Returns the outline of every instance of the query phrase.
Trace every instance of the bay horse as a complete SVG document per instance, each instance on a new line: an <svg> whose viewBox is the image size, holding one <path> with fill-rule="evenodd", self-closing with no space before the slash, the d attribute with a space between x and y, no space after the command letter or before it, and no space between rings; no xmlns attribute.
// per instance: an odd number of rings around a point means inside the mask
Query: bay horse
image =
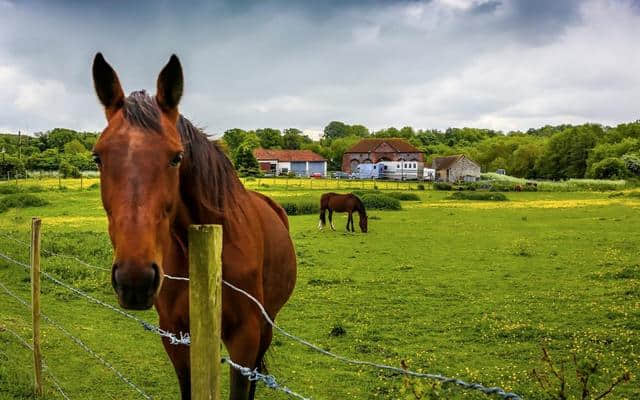
<svg viewBox="0 0 640 400"><path fill-rule="evenodd" d="M325 214L328 209L329 215L329 221L331 229L335 231L335 228L332 220L333 212L348 212L347 231L355 232L353 221L353 212L356 211L359 215L359 227L364 234L368 231L368 219L364 205L360 198L353 194L341 194L330 192L322 195L320 201L320 218L318 227L321 231L326 224Z"/></svg>
<svg viewBox="0 0 640 400"><path fill-rule="evenodd" d="M239 180L231 163L220 147L179 113L178 107L183 91L183 72L178 58L173 54L159 75L154 98L141 91L125 96L116 73L99 52L95 57L92 70L95 89L106 115L107 125L94 147L94 159L100 171L101 198L108 220L108 229L114 252L111 281L121 308L143 310L155 305L161 328L172 333L189 332L189 282L164 279L165 275L188 277L188 227L192 224L219 224L223 225L222 266L223 279L251 294L262 303L272 319L289 299L296 282L296 259L286 214L281 207L265 196L245 189ZM266 323L255 304L243 295L222 286L222 340L234 362L250 368L263 369L263 358L272 340L272 327ZM175 368L183 400L191 398L189 346L172 345L163 337L164 347ZM256 386L231 368L229 400L254 399Z"/></svg>

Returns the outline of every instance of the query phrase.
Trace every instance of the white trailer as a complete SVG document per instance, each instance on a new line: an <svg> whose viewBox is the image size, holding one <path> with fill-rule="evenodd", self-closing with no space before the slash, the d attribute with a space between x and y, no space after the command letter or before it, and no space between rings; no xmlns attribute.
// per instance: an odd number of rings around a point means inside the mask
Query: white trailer
<svg viewBox="0 0 640 400"><path fill-rule="evenodd" d="M380 179L401 180L421 180L423 176L423 163L416 161L384 161L377 163Z"/></svg>
<svg viewBox="0 0 640 400"><path fill-rule="evenodd" d="M435 177L436 171L435 169L425 167L423 170L423 180L428 181L435 181Z"/></svg>

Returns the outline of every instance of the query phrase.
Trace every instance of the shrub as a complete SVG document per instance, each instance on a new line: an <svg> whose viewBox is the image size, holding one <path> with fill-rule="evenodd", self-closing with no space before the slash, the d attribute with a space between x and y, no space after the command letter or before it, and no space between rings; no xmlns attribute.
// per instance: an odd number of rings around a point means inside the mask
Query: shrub
<svg viewBox="0 0 640 400"><path fill-rule="evenodd" d="M419 201L420 199L418 195L414 193L400 192L390 192L383 194L385 195L403 201Z"/></svg>
<svg viewBox="0 0 640 400"><path fill-rule="evenodd" d="M425 185L423 184L418 184L417 186L417 190L424 191L425 189Z"/></svg>
<svg viewBox="0 0 640 400"><path fill-rule="evenodd" d="M28 193L33 193L42 192L45 190L42 186L36 185L24 186L20 186L12 184L7 184L5 185L0 185L0 194L5 194Z"/></svg>
<svg viewBox="0 0 640 400"><path fill-rule="evenodd" d="M374 193L370 193L362 195L361 199L367 209L388 210L399 210L402 208L401 205L400 200L386 195Z"/></svg>
<svg viewBox="0 0 640 400"><path fill-rule="evenodd" d="M65 159L61 161L59 171L63 178L79 178L80 176L80 170L75 166Z"/></svg>
<svg viewBox="0 0 640 400"><path fill-rule="evenodd" d="M307 200L301 201L286 201L281 203L281 205L285 211L287 215L293 216L294 215L306 215L319 213L319 203L315 201Z"/></svg>
<svg viewBox="0 0 640 400"><path fill-rule="evenodd" d="M459 200L469 200L492 201L507 201L508 199L505 195L501 193L489 192L467 191L454 192L448 199Z"/></svg>
<svg viewBox="0 0 640 400"><path fill-rule="evenodd" d="M18 193L9 195L0 199L0 212L3 212L10 208L15 208L36 207L43 206L49 204L46 200L32 194L24 193Z"/></svg>
<svg viewBox="0 0 640 400"><path fill-rule="evenodd" d="M435 184L434 182L433 188L436 190L448 191L452 190L452 185L448 183L444 182L436 182Z"/></svg>
<svg viewBox="0 0 640 400"><path fill-rule="evenodd" d="M88 190L93 190L100 189L100 183L94 183L90 185L87 189Z"/></svg>

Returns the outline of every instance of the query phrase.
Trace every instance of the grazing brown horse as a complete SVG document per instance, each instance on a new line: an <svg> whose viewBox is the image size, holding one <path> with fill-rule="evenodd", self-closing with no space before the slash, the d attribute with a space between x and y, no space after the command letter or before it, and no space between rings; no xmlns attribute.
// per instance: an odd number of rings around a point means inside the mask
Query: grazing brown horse
<svg viewBox="0 0 640 400"><path fill-rule="evenodd" d="M357 211L359 215L359 225L362 232L366 233L368 229L368 219L363 202L354 194L338 194L333 192L322 194L320 202L320 218L318 226L320 230L326 225L325 211L329 210L329 221L331 229L335 230L332 220L333 212L348 212L347 231L355 232L353 221L353 212Z"/></svg>
<svg viewBox="0 0 640 400"><path fill-rule="evenodd" d="M156 96L151 98L143 90L125 97L116 73L99 52L93 62L93 78L97 95L104 108L108 124L94 147L94 158L100 169L101 197L108 219L108 228L114 251L111 281L121 306L126 309L143 310L155 305L162 329L175 333L189 331L188 281L163 280L165 274L186 277L188 273L187 229L190 224L221 224L223 228L223 279L251 294L261 302L271 317L275 317L291 295L296 282L296 260L285 211L264 195L245 190L222 150L178 112L178 105L183 89L183 75L179 59L173 55L158 77ZM262 317L257 307L244 296L222 286L222 339L233 361L251 368L262 368L264 355L272 340L272 329ZM174 366L179 380L182 399L190 399L190 380L189 347L171 344L163 338L164 346ZM254 399L256 385L232 369L229 398L235 400Z"/></svg>

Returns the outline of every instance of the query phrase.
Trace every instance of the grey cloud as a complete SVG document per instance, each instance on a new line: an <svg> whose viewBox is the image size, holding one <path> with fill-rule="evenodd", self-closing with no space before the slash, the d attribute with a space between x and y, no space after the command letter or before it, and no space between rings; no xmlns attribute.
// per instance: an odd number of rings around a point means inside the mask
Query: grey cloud
<svg viewBox="0 0 640 400"><path fill-rule="evenodd" d="M0 12L0 92L9 94L0 99L0 129L18 130L28 124L31 130L43 130L62 125L80 129L100 129L105 123L94 95L89 71L93 55L100 50L118 72L126 92L145 88L153 93L157 74L172 52L179 54L187 77L182 112L216 134L232 127L256 128L267 126L320 130L328 121L337 119L378 128L390 125L413 125L418 128L437 128L465 124L491 125L495 128L527 128L566 118L612 122L636 119L631 106L599 112L593 103L606 87L606 98L632 104L638 98L629 94L638 87L639 59L629 56L622 62L603 65L592 56L618 58L639 52L635 39L640 20L629 2L588 1L462 0L343 2L272 1L240 2L112 2L109 8L97 2L18 2ZM617 23L607 34L598 31L615 17ZM509 75L517 75L520 82L511 85ZM542 107L545 98L558 109ZM606 36L616 34L614 47ZM562 100L572 103L571 109L562 107ZM582 69L565 64L583 64Z"/></svg>

